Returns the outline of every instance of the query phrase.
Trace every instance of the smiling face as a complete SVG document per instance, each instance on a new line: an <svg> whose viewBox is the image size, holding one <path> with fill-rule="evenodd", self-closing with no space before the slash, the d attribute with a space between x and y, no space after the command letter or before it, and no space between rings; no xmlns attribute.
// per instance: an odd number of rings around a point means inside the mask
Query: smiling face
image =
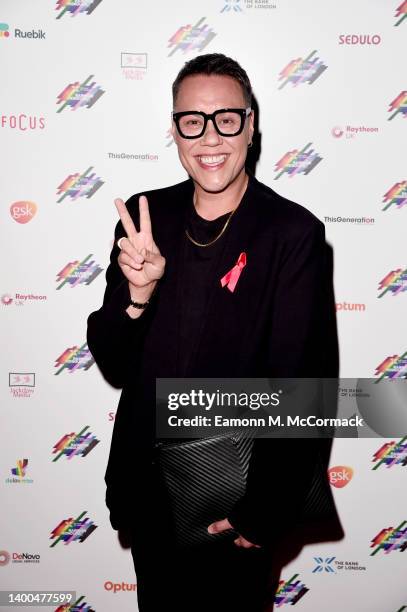
<svg viewBox="0 0 407 612"><path fill-rule="evenodd" d="M247 147L253 136L253 113L246 119L243 131L238 136L226 137L218 134L212 122L208 121L205 132L201 137L194 139L185 139L180 136L174 123L172 127L172 133L178 148L178 152L181 163L193 180L197 188L212 193L223 192L237 182L244 180L245 174L244 168L247 152ZM211 113L219 109L230 108L244 108L248 106L244 98L242 88L237 80L229 76L209 75L190 75L182 81L177 97L174 110L178 112L191 110Z"/></svg>

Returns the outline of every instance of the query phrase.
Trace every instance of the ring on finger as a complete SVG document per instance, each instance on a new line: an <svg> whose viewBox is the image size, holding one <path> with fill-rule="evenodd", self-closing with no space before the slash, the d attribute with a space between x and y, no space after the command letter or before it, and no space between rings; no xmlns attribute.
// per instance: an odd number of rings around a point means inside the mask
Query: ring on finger
<svg viewBox="0 0 407 612"><path fill-rule="evenodd" d="M122 248L121 243L122 241L125 237L121 237L117 242L117 245L121 251Z"/></svg>

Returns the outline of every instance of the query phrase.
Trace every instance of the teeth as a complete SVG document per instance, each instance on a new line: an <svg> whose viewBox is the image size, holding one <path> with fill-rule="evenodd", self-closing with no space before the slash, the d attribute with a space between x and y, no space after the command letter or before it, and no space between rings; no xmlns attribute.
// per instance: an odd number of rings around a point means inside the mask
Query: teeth
<svg viewBox="0 0 407 612"><path fill-rule="evenodd" d="M218 155L216 156L200 156L199 158L202 163L209 164L216 164L221 163L226 159L226 155Z"/></svg>

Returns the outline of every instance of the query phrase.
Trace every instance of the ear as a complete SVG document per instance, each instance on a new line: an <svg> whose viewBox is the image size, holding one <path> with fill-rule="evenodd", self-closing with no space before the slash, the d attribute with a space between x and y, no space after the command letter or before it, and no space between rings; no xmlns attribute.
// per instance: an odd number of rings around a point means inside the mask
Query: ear
<svg viewBox="0 0 407 612"><path fill-rule="evenodd" d="M254 130L254 111L252 110L250 115L249 118L249 142L252 142L253 138Z"/></svg>

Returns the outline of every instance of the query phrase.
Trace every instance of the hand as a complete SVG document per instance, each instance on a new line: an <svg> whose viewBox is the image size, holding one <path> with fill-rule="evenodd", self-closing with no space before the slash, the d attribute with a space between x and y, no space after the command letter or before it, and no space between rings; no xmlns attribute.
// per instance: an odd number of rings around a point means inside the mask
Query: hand
<svg viewBox="0 0 407 612"><path fill-rule="evenodd" d="M127 236L121 240L121 251L118 257L118 263L123 273L130 283L130 291L133 286L137 291L152 283L154 287L156 283L162 276L165 268L165 258L161 255L159 250L153 239L147 198L140 195L139 202L140 231L138 232L128 211L122 199L116 199L115 204Z"/></svg>
<svg viewBox="0 0 407 612"><path fill-rule="evenodd" d="M214 534L222 532L229 529L234 529L227 518L213 523L208 526L208 531L210 534ZM233 541L236 546L246 548L250 548L254 547L256 548L260 548L260 546L251 542L243 537L244 536L239 535L239 537Z"/></svg>

